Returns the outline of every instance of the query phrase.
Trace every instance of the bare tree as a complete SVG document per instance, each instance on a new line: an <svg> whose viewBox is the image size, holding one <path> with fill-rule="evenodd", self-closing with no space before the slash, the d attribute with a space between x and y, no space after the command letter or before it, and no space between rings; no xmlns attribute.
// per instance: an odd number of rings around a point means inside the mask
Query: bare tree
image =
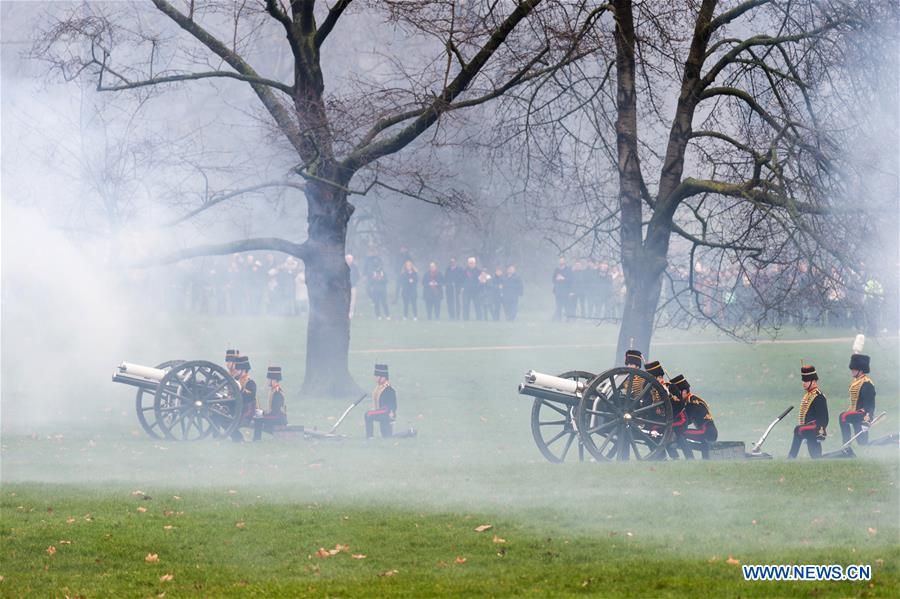
<svg viewBox="0 0 900 599"><path fill-rule="evenodd" d="M260 249L281 250L305 261L310 302L304 392L339 396L357 390L348 370L350 276L343 258L348 222L354 209L348 198L382 185L411 197L434 197L420 173L404 167L397 153L410 146L418 147L450 135L447 126L437 127L454 111L484 104L526 84L546 79L559 68L590 53L588 32L602 10L587 2L524 0L506 3L445 0L386 0L370 3L267 0L260 2L150 0L161 21L139 5L87 5L52 23L35 46L35 54L49 61L67 79L90 77L101 92L152 94L176 83L225 80L245 83L263 108L265 121L283 142L296 163L290 174L301 179L308 207L306 240L260 238L189 248L169 256L168 260ZM336 59L352 51L352 31L338 32L344 22L358 23L376 43L379 35L369 32L376 23L408 38L405 48L416 52L388 53L370 64L376 72L348 75L340 88L327 89L323 63L326 55ZM287 64L287 83L277 77L278 67ZM280 36L283 40L278 48L271 45ZM431 129L432 140L420 139Z"/></svg>
<svg viewBox="0 0 900 599"><path fill-rule="evenodd" d="M564 179L582 192L556 218L557 228L566 228L573 247L616 239L627 288L618 342L620 355L631 342L648 351L665 281L669 280L664 314L677 310L734 332L724 315L742 285L755 297L760 323L773 312L804 313L821 307L860 276L860 259L875 230L866 218L853 217L865 211L854 194L865 175L848 155L848 143L862 118L852 91L860 69L874 68L894 52L853 53L868 36L877 35L884 49L896 47L898 15L895 3L885 1L755 0L700 0L682 3L613 0L593 31L599 38L596 64L581 63L555 74L551 91L509 97L523 116L507 122L504 135L525 140L530 155L546 169L560 169ZM615 193L590 187L602 181L596 161L619 175Z"/></svg>

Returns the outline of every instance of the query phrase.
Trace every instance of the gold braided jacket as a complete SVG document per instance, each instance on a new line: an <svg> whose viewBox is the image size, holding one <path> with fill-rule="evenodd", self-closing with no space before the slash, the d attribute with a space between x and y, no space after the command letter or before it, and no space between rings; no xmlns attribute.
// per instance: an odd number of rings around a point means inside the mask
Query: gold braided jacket
<svg viewBox="0 0 900 599"><path fill-rule="evenodd" d="M386 388L390 386L389 382L385 382L376 386L372 394L373 399L374 409L376 410L380 409L380 397Z"/></svg>
<svg viewBox="0 0 900 599"><path fill-rule="evenodd" d="M871 379L866 374L853 380L849 387L850 406L849 411L857 411L857 404L862 386L867 382L872 383Z"/></svg>
<svg viewBox="0 0 900 599"><path fill-rule="evenodd" d="M802 398L798 415L798 424L802 426L805 424L805 417L813 400L819 395L819 391L817 387L811 391L806 392Z"/></svg>

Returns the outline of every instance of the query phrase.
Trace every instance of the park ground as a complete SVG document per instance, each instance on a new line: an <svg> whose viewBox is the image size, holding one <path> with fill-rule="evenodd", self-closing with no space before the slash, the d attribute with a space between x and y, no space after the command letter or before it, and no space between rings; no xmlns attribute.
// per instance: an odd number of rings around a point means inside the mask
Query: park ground
<svg viewBox="0 0 900 599"><path fill-rule="evenodd" d="M132 389L108 382L114 365L123 359L150 364L173 358L220 359L225 347L236 345L250 356L260 380L268 363L284 365L291 423L327 429L347 403L297 397L303 364L303 324L297 320L266 318L222 320L212 317L159 323L154 337L124 341L113 356L96 347L78 379L63 386L42 380L40 398L27 381L16 379L16 356L4 359L2 462L0 507L0 597L461 596L786 597L895 597L900 595L900 462L896 446L861 449L857 460L784 460L796 412L777 427L764 448L777 457L771 461L548 464L534 446L530 432L530 400L515 393L525 371L602 370L615 364L615 329L582 322L555 325L533 318L517 323L354 322L350 368L359 384L368 388L373 362L388 362L400 402L397 428L416 427L417 439L364 441L361 404L339 428L347 437L339 442L272 439L240 445L220 440L181 445L147 438L136 423ZM707 332L661 331L653 352L671 372L684 372L711 407L723 440L754 441L777 414L800 401L799 358L817 365L833 418L826 450L840 446L836 417L846 403L851 330L782 331L776 343L740 344ZM835 582L744 582L740 564L871 564L872 580ZM898 341L890 336L868 340L880 406L889 418L873 430L874 437L898 430ZM22 348L41 343L22 336Z"/></svg>

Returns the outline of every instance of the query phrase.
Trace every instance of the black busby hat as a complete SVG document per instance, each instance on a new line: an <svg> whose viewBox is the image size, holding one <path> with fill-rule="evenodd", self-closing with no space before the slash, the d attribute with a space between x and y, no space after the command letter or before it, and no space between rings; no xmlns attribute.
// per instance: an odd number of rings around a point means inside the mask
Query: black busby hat
<svg viewBox="0 0 900 599"><path fill-rule="evenodd" d="M814 366L810 365L805 365L801 367L801 378L803 382L815 381L819 379L818 378L816 370Z"/></svg>
<svg viewBox="0 0 900 599"><path fill-rule="evenodd" d="M676 388L679 392L684 391L690 391L690 385L682 373L672 378L670 382L671 385Z"/></svg>
<svg viewBox="0 0 900 599"><path fill-rule="evenodd" d="M233 349L227 349L225 356L225 362L234 362L236 357L240 355L239 350Z"/></svg>
<svg viewBox="0 0 900 599"><path fill-rule="evenodd" d="M642 353L638 350L634 349L630 349L625 352L625 365L635 365L639 367L643 364Z"/></svg>
<svg viewBox="0 0 900 599"><path fill-rule="evenodd" d="M269 366L267 373L267 379L279 381L282 380L282 368L279 366Z"/></svg>
<svg viewBox="0 0 900 599"><path fill-rule="evenodd" d="M870 373L870 358L868 355L860 354L852 354L850 360L849 369L853 369L862 371L864 373Z"/></svg>
<svg viewBox="0 0 900 599"><path fill-rule="evenodd" d="M656 377L664 376L664 370L659 361L653 361L645 364L645 371Z"/></svg>
<svg viewBox="0 0 900 599"><path fill-rule="evenodd" d="M234 361L236 370L250 371L251 369L249 358L248 356L236 356Z"/></svg>
<svg viewBox="0 0 900 599"><path fill-rule="evenodd" d="M377 364L376 362L374 370L374 376L389 378L388 365L384 364Z"/></svg>

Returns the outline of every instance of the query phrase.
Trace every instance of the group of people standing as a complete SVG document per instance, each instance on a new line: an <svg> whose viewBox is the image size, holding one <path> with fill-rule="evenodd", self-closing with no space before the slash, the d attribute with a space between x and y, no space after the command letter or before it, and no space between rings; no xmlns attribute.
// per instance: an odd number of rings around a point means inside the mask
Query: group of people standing
<svg viewBox="0 0 900 599"><path fill-rule="evenodd" d="M562 256L552 276L552 286L555 302L554 321L559 321L563 318L612 318L619 314L619 306L624 295L624 281L620 268L610 268L608 262L578 259L571 268Z"/></svg>
<svg viewBox="0 0 900 599"><path fill-rule="evenodd" d="M437 320L441 318L442 304L446 306L446 315L449 320L501 320L514 321L517 317L520 299L524 292L524 286L514 264L490 270L479 265L476 257L468 257L464 268L452 257L443 272L435 261L429 262L426 270L420 273L407 249L402 247L394 287L394 303L402 299L403 319L419 320L419 298L423 299L427 320ZM384 262L371 247L360 274L352 255L347 255L346 260L351 272L351 319L355 310L356 287L363 281L377 319L391 319L391 311L388 303L390 278L386 272Z"/></svg>

